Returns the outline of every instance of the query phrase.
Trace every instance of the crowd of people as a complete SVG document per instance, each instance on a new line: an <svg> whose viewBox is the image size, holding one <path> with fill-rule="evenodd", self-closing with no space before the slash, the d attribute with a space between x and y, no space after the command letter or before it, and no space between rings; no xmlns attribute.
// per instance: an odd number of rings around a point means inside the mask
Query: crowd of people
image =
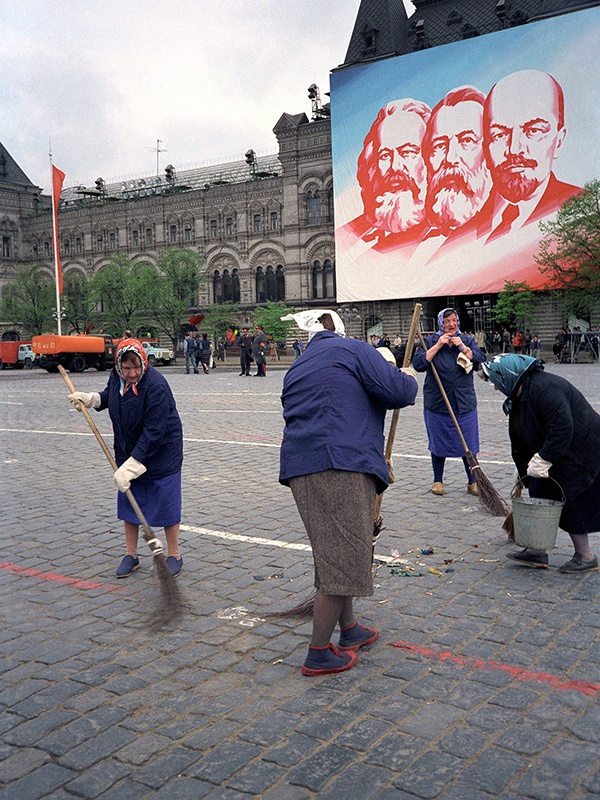
<svg viewBox="0 0 600 800"><path fill-rule="evenodd" d="M401 337L370 342L345 336L343 324L335 312L326 311L306 326L310 339L285 374L282 393L284 428L280 456L279 482L290 488L312 547L315 590L312 636L301 672L311 677L348 670L357 663L359 649L378 640L378 630L360 624L354 614L353 597L373 595L372 563L375 504L392 479L384 454L385 411L414 405L418 390L417 372L423 372L424 420L433 471L432 493L441 498L445 493L443 477L447 457L463 457L467 479L467 492L479 495L477 477L464 452L479 453L479 429L473 376L478 373L506 396L503 408L509 419L508 432L514 464L531 497L552 499L564 494L560 526L570 535L575 553L559 570L572 575L599 570L588 534L600 531L600 416L581 393L564 378L545 372L542 359L524 352L500 353L487 358L476 337L462 331L457 310L445 307L437 316L437 331L416 346L411 367L399 368L391 350L402 347ZM75 392L68 397L74 407L109 411L114 433L118 518L124 523L125 553L117 569L117 578L127 578L139 568L138 545L139 522L127 495L130 490L150 525L164 528L168 549L167 566L173 578L180 574L184 563L179 550L183 448L182 425L169 383L159 371L149 365L144 348L135 338L122 338L117 347L114 367L102 392ZM266 374L267 336L259 324L253 334L245 327L237 339L243 376L255 362L258 376ZM525 548L507 553L508 560L527 567L548 569L548 552ZM200 358L196 359L196 336L186 351L186 368L207 367L207 335L200 336ZM336 625L340 627L337 646L331 642Z"/></svg>
<svg viewBox="0 0 600 800"><path fill-rule="evenodd" d="M249 327L244 327L239 335L229 340L223 340L222 336L218 338L216 351L207 333L188 332L184 339L183 346L186 374L200 374L200 365L204 373L209 374L211 369L215 369L217 360L225 362L225 351L228 345L234 344L238 345L240 356L240 376L250 376L251 363L255 363L257 369L255 377L266 377L266 358L268 353L273 361L278 361L277 346L272 336L267 336L262 325L256 325L255 332L251 333Z"/></svg>

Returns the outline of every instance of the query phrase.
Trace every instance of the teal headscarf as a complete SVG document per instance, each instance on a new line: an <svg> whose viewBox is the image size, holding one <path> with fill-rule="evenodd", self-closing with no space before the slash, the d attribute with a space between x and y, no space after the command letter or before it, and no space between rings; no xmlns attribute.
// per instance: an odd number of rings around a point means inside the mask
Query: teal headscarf
<svg viewBox="0 0 600 800"><path fill-rule="evenodd" d="M504 413L509 415L512 404L512 397L519 381L525 373L538 369L543 369L542 360L521 354L500 354L482 364L481 368L484 374L507 398L503 405Z"/></svg>

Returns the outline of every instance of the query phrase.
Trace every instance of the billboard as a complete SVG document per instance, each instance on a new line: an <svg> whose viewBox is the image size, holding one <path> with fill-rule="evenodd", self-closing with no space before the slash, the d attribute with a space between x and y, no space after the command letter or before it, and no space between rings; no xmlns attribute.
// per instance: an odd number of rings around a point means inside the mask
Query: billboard
<svg viewBox="0 0 600 800"><path fill-rule="evenodd" d="M533 289L543 288L547 282L534 260L541 234L539 223L554 219L560 206L588 181L600 176L600 8L593 8L397 57L334 72L331 77L332 137L336 239L336 275L338 302L500 292L506 280L527 282Z"/></svg>

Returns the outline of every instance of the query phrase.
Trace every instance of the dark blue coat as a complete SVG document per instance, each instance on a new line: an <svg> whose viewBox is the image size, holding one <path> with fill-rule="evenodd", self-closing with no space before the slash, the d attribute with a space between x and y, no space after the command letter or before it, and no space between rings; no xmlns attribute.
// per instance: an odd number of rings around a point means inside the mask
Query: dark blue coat
<svg viewBox="0 0 600 800"><path fill-rule="evenodd" d="M463 343L473 351L473 370L468 375L463 368L456 363L460 350L455 345L444 345L435 356L433 362L449 400L455 414L464 414L474 410L477 405L476 393L473 384L473 376L479 365L485 360L485 356L476 343L474 337L460 332L459 336ZM419 372L427 371L423 389L424 406L426 410L438 413L448 414L448 410L426 357L426 351L419 346L414 355L412 362L415 369ZM424 339L429 350L438 340L441 334L437 333Z"/></svg>
<svg viewBox="0 0 600 800"><path fill-rule="evenodd" d="M280 482L287 485L290 478L334 469L375 475L380 493L389 483L388 469L385 461L383 428L386 409L400 408L414 404L418 386L416 380L400 372L370 345L359 340L343 338L330 331L321 331L313 337L301 358L295 361L285 376L282 397L285 424L280 460Z"/></svg>
<svg viewBox="0 0 600 800"><path fill-rule="evenodd" d="M170 386L162 374L150 366L137 385L138 396L130 388L122 397L120 393L120 378L113 368L106 387L100 394L101 402L100 411L108 407L113 426L115 459L119 467L127 458L132 457L146 466L148 478L159 478L176 473L181 469L183 458L183 439L181 422Z"/></svg>

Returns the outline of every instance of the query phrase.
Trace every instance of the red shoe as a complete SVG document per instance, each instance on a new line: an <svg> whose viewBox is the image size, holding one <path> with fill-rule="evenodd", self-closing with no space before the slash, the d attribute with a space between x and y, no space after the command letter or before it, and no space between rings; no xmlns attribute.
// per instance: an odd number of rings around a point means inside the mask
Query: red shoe
<svg viewBox="0 0 600 800"><path fill-rule="evenodd" d="M362 626L355 622L351 627L341 630L340 637L338 644L338 649L343 652L350 652L358 650L361 647L371 644L377 640L379 636L378 630L371 628L367 628Z"/></svg>
<svg viewBox="0 0 600 800"><path fill-rule="evenodd" d="M309 646L309 651L301 670L302 674L306 676L316 676L334 673L338 673L349 669L357 663L358 657L356 652L342 653L331 644L325 647L315 647Z"/></svg>

